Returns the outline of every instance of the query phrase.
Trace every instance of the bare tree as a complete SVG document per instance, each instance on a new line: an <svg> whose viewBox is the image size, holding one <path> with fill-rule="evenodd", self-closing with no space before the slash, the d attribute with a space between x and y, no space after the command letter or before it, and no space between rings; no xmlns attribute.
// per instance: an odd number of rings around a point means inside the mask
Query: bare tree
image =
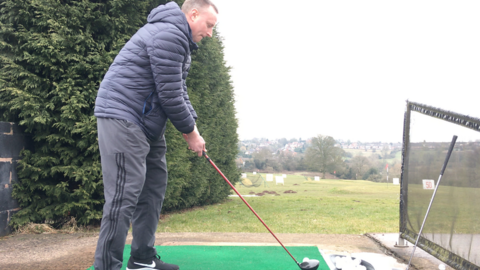
<svg viewBox="0 0 480 270"><path fill-rule="evenodd" d="M254 153L252 155L255 166L257 169L261 170L265 169L269 167L274 167L275 161L272 152L269 148L265 147Z"/></svg>
<svg viewBox="0 0 480 270"><path fill-rule="evenodd" d="M358 179L358 176L362 176L365 171L370 167L370 160L364 156L358 155L354 157L350 160L351 166L355 173L355 179Z"/></svg>
<svg viewBox="0 0 480 270"><path fill-rule="evenodd" d="M334 138L330 136L325 136L319 135L312 139L310 147L306 151L306 162L309 167L313 170L319 171L323 174L322 178L325 178L325 172L333 172L336 168L340 168L343 163L343 149L335 146L335 142Z"/></svg>
<svg viewBox="0 0 480 270"><path fill-rule="evenodd" d="M381 150L381 155L384 162L386 161L387 157L390 152L390 150L387 144L384 144Z"/></svg>

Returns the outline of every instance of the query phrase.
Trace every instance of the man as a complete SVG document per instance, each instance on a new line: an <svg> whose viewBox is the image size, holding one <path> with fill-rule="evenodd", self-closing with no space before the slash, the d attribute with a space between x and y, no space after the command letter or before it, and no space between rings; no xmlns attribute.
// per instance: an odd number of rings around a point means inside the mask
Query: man
<svg viewBox="0 0 480 270"><path fill-rule="evenodd" d="M154 247L155 235L167 184L166 147L164 135L167 118L182 133L190 149L201 156L206 144L197 129L195 123L197 116L189 100L185 82L191 63L190 52L198 48L196 43L205 37L210 37L217 20L218 9L208 0L186 0L181 9L173 2L159 6L151 11L146 24L128 41L113 62L100 85L95 106L95 113L98 123L98 137L101 157L105 197L102 222L95 257L95 270L121 269L126 238L131 223L133 237L127 269L179 269L178 265L168 264L161 261Z"/></svg>

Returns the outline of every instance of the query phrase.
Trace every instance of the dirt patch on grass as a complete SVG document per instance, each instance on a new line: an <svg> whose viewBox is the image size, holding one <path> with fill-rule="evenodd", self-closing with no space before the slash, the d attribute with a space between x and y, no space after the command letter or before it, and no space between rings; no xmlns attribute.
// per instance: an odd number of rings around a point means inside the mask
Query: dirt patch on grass
<svg viewBox="0 0 480 270"><path fill-rule="evenodd" d="M256 193L252 191L253 192L251 192L248 194L259 196L263 196L269 194L269 195L280 196L280 194L276 193L278 192L265 190L262 192Z"/></svg>

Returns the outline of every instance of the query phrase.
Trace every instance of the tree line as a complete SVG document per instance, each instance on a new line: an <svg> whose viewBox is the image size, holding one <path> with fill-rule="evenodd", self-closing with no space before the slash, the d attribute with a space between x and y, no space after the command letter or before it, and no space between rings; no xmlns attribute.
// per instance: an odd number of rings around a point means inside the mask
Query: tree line
<svg viewBox="0 0 480 270"><path fill-rule="evenodd" d="M288 140L280 140L273 144L262 147L257 151L249 155L241 154L245 163L243 167L244 171L256 170L268 172L294 171L317 172L321 174L322 178L325 178L327 173L341 179L368 180L378 182L386 181L386 159L393 159L399 150L391 151L386 146L374 154L368 156L360 155L354 155L339 147L335 139L330 136L319 135L306 142L301 148L297 148L292 151L287 151L279 150L279 146L298 141L296 139ZM390 180L394 177L400 178L401 168L400 160L396 160L392 163L388 164L389 168L388 175ZM246 148L240 145L239 149L240 153L245 152Z"/></svg>

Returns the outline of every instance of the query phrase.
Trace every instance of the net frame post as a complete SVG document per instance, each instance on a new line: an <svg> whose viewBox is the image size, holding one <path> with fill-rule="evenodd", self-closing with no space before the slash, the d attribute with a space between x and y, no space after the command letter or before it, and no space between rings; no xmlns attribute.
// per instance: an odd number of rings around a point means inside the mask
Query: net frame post
<svg viewBox="0 0 480 270"><path fill-rule="evenodd" d="M399 233L399 236L397 241L394 246L394 247L399 248L406 248L410 247L408 245L408 241L407 241L401 237L401 233Z"/></svg>

